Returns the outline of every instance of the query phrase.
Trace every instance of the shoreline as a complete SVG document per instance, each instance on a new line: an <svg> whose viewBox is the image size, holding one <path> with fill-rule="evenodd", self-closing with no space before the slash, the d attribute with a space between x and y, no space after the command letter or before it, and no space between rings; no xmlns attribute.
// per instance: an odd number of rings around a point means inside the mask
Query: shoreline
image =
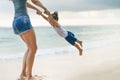
<svg viewBox="0 0 120 80"><path fill-rule="evenodd" d="M120 80L119 73L120 75L120 62L119 64L120 58L120 50L119 52L120 43L114 43L116 44L112 44L102 47L90 50L88 50L84 51L84 55L80 57L78 53L64 54L56 54L40 56L36 56L35 62L33 68L33 75L35 75L44 76L42 77L46 80ZM22 59L15 59L10 60L0 60L0 80L14 80L18 77L21 70L22 63Z"/></svg>

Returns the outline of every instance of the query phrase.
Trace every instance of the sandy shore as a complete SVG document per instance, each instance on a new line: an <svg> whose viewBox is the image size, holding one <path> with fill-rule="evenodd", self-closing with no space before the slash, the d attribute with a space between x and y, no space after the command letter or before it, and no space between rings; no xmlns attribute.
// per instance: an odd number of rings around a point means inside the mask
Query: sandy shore
<svg viewBox="0 0 120 80"><path fill-rule="evenodd" d="M84 50L84 55L80 57L77 53L71 54L65 54L55 55L41 56L37 56L34 64L33 73L35 75L43 76L44 80L120 80L120 44L118 43L114 44L113 44L100 48L93 49L85 51ZM22 59L17 59L19 60L0 60L0 80L16 80L17 76L18 77L21 70L22 63Z"/></svg>

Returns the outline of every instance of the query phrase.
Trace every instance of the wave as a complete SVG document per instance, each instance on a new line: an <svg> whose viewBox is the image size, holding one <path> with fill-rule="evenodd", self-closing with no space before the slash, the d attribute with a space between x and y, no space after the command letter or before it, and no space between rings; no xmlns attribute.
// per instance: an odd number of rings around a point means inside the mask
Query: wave
<svg viewBox="0 0 120 80"><path fill-rule="evenodd" d="M56 54L60 54L71 53L75 51L75 48L72 46L64 46L66 47L53 48L49 49L51 48L47 49L38 49L36 55L37 56L50 55ZM8 59L19 59L23 57L24 55L24 53L16 53L18 54L12 53L14 54L10 53L12 54L8 53L10 54L0 54L0 58L1 60Z"/></svg>
<svg viewBox="0 0 120 80"><path fill-rule="evenodd" d="M71 54L76 53L77 55L78 52L76 48L70 45L69 46L61 47L54 48L44 49L38 49L36 56L50 55L57 54ZM90 42L86 41L88 42L83 42L83 51L93 49L102 47L107 45L112 44L119 41L115 40L117 41L113 40L114 41L106 40L102 40L100 41L96 41ZM0 54L0 60L11 59L19 59L23 58L24 53L16 53L18 54L13 53L9 54L11 53L7 54Z"/></svg>

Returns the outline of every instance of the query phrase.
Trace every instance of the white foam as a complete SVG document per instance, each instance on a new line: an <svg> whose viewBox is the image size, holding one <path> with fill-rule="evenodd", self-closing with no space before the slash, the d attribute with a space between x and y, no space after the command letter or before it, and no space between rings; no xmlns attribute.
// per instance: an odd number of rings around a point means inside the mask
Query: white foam
<svg viewBox="0 0 120 80"><path fill-rule="evenodd" d="M77 49L74 47L70 45L68 46L54 48L44 49L38 49L37 52L36 56L48 55L59 54L66 54L73 53L77 53ZM109 44L111 44L117 42L117 41L103 40L99 41L87 42L83 42L83 50L93 49L108 45ZM8 54L0 54L0 59L3 59L1 60L6 59L16 59L23 58L24 53L10 53Z"/></svg>
<svg viewBox="0 0 120 80"><path fill-rule="evenodd" d="M58 54L70 53L76 50L75 49L73 46L66 46L64 47L55 48L43 49L38 49L36 55L37 56L47 55ZM18 53L14 54L16 53L12 54L14 53L10 53L8 54L0 54L0 59L3 59L1 60L6 59L16 59L23 58L24 54L25 53Z"/></svg>

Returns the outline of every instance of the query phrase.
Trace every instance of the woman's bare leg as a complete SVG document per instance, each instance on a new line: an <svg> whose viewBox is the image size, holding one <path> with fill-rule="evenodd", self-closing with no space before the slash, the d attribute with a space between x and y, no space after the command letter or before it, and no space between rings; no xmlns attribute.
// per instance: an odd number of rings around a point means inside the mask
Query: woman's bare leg
<svg viewBox="0 0 120 80"><path fill-rule="evenodd" d="M26 44L28 48L28 52L25 54L23 64L23 72L22 70L23 73L26 72L26 76L28 80L32 77L32 69L34 61L35 54L37 49L36 40L35 34L33 29L30 30L26 32L21 35L20 35L22 39L23 39ZM24 65L24 63L25 63L25 64Z"/></svg>
<svg viewBox="0 0 120 80"><path fill-rule="evenodd" d="M79 45L75 43L74 46L78 49L80 57L81 55L82 57L82 50Z"/></svg>
<svg viewBox="0 0 120 80"><path fill-rule="evenodd" d="M23 64L22 68L21 77L24 76L26 76L26 61L29 50L30 49L28 49L25 54L23 60Z"/></svg>

